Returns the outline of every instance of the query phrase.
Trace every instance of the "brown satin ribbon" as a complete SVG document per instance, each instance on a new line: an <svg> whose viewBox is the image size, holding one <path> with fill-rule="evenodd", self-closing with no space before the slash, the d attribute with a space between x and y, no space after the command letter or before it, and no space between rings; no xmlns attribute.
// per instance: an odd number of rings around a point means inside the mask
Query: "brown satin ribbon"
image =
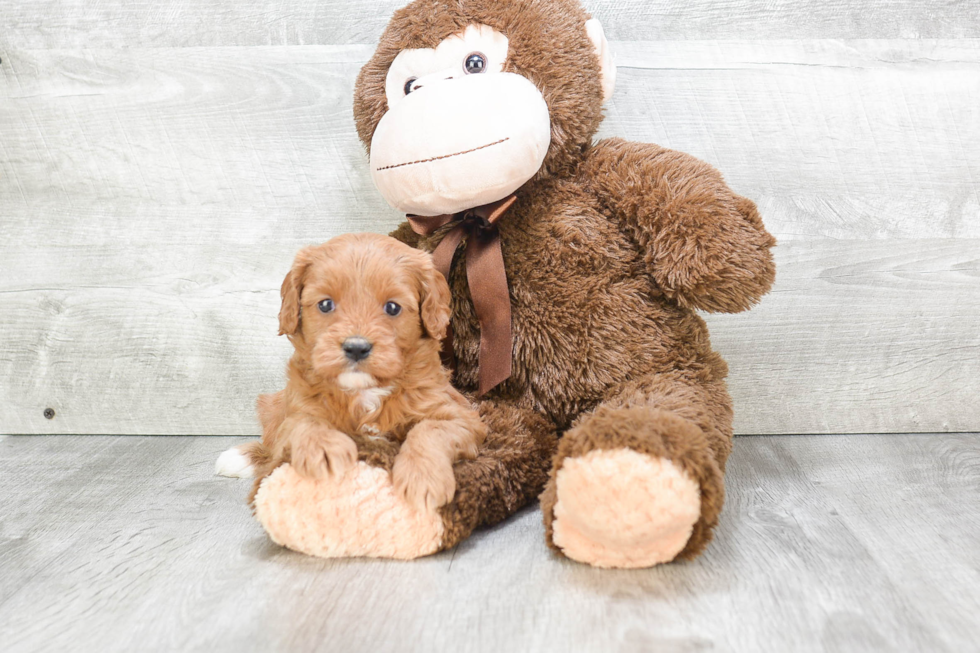
<svg viewBox="0 0 980 653"><path fill-rule="evenodd" d="M479 394L483 395L511 376L512 361L511 306L498 229L494 224L517 199L513 194L503 200L458 213L429 217L407 215L411 228L420 235L429 235L449 223L455 223L433 251L434 264L448 281L453 256L462 239L466 237L466 272L471 296L481 330L481 339L479 359ZM450 326L443 344L443 359L449 367L454 367L453 334Z"/></svg>

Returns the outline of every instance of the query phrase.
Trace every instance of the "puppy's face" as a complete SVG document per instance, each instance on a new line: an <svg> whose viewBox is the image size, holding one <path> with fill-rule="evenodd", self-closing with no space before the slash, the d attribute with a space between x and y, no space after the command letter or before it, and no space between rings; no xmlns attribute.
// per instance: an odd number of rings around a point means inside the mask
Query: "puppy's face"
<svg viewBox="0 0 980 653"><path fill-rule="evenodd" d="M351 391L387 385L401 374L406 362L417 349L423 337L438 340L444 337L449 319L449 290L445 280L434 267L429 255L388 237L372 234L348 234L300 251L282 286L282 307L280 313L280 333L289 335L296 349L308 356L311 366L322 377L335 380L341 388Z"/></svg>

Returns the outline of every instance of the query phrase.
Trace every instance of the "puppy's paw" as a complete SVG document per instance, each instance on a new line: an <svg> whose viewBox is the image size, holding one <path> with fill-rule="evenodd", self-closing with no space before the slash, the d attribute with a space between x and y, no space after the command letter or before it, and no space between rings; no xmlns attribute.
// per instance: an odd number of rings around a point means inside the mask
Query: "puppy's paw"
<svg viewBox="0 0 980 653"><path fill-rule="evenodd" d="M315 435L294 439L292 446L291 464L301 476L314 479L327 478L338 480L344 477L357 461L357 446L351 438L337 431L327 431Z"/></svg>
<svg viewBox="0 0 980 653"><path fill-rule="evenodd" d="M395 492L418 511L433 511L450 502L455 494L456 482L451 463L446 459L423 455L404 446L395 459L392 470L392 480Z"/></svg>
<svg viewBox="0 0 980 653"><path fill-rule="evenodd" d="M479 451L478 443L472 439L467 439L462 441L457 445L456 454L458 458L463 459L472 460L477 458Z"/></svg>
<svg viewBox="0 0 980 653"><path fill-rule="evenodd" d="M232 447L223 452L216 461L215 468L216 475L237 478L250 478L254 476L254 466L251 460L242 450L242 446Z"/></svg>

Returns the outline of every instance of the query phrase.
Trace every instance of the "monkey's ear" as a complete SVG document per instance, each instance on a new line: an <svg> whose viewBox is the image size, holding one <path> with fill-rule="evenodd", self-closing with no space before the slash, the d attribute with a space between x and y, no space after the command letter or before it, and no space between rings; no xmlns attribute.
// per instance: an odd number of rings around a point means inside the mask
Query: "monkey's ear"
<svg viewBox="0 0 980 653"><path fill-rule="evenodd" d="M599 60L601 72L601 85L603 93L603 102L607 102L613 94L616 77L616 70L612 56L601 25L598 19L592 18L587 21L585 25L588 36L592 42Z"/></svg>
<svg viewBox="0 0 980 653"><path fill-rule="evenodd" d="M279 314L279 335L295 335L299 330L301 315L300 299L302 291L305 274L311 263L311 259L307 249L303 249L297 254L291 269L287 274L281 286L281 296L282 302Z"/></svg>
<svg viewBox="0 0 980 653"><path fill-rule="evenodd" d="M450 304L451 294L447 281L434 265L429 263L425 266L420 296L421 304L420 311L423 325L426 332L429 336L437 340L445 338L450 319Z"/></svg>

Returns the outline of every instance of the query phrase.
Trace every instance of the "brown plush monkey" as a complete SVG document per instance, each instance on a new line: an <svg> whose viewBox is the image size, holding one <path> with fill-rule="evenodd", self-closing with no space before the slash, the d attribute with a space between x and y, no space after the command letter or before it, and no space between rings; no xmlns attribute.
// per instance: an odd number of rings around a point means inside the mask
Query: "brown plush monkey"
<svg viewBox="0 0 980 653"><path fill-rule="evenodd" d="M383 439L362 439L358 470L341 486L299 478L286 464L261 482L255 502L257 516L277 542L317 555L368 555L410 558L453 546L479 526L500 521L540 495L548 543L570 558L603 567L640 567L697 555L709 541L723 503L725 462L732 446L732 410L724 379L728 366L710 347L706 326L694 311L745 311L768 291L774 278L773 244L752 202L731 192L715 169L683 153L618 139L593 142L615 76L601 28L574 0L417 0L395 14L356 83L354 111L359 135L370 151L371 174L390 204L416 217L393 235L443 258L453 294L452 336L456 386L474 398L490 432L478 458L456 464L457 493L437 514L415 514L391 492L389 474L396 447ZM501 255L506 293L500 302L500 271Z"/></svg>

